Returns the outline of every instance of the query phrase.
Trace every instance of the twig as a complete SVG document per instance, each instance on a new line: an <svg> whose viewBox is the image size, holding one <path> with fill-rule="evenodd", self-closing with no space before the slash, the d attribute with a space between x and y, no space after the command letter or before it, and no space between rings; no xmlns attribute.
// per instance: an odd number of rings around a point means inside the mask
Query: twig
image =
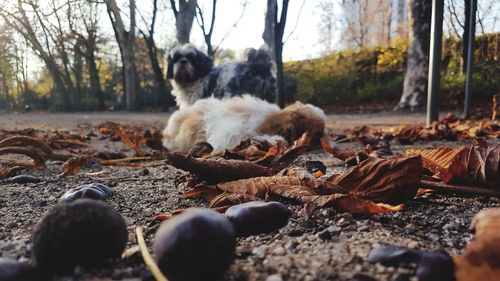
<svg viewBox="0 0 500 281"><path fill-rule="evenodd" d="M500 190L496 190L492 188L487 188L471 186L460 186L447 184L440 182L429 181L425 180L421 180L421 187L431 189L442 192L453 192L471 195L482 195L498 197L500 198Z"/></svg>
<svg viewBox="0 0 500 281"><path fill-rule="evenodd" d="M143 232L141 227L137 227L136 230L136 234L137 240L141 253L141 254L146 265L154 277L157 281L168 281L168 280L162 273L153 259L148 250L144 239Z"/></svg>

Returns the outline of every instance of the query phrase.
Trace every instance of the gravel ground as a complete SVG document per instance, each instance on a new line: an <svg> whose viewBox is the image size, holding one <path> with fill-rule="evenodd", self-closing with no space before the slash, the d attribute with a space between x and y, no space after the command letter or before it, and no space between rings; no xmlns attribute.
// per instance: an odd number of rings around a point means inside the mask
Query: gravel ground
<svg viewBox="0 0 500 281"><path fill-rule="evenodd" d="M286 202L294 213L289 224L278 231L268 234L239 239L237 245L237 258L226 274L224 280L265 280L269 281L290 280L416 280L411 268L395 268L369 264L365 260L369 251L376 245L390 244L429 250L444 250L453 255L460 253L472 236L468 228L472 216L483 208L500 207L500 199L486 197L464 198L451 195L426 194L407 203L402 212L381 214L370 216L355 216L329 208L319 209L309 219L301 206ZM128 249L136 244L134 230L136 226L145 226L147 242L151 243L153 235L159 225L151 220L155 215L193 206L201 207L208 205L201 199L181 199L179 194L185 191L183 184L176 186L174 181L185 173L160 163L155 167L142 168L106 167L96 167L83 170L77 175L63 178L59 176L61 162L49 162L45 170L34 171L29 173L41 178L42 182L34 184L15 184L0 180L0 256L13 258L23 262L30 262L30 235L35 225L46 211L57 204L57 200L66 190L84 183L98 182L111 186L112 196L106 201L124 216L129 230ZM94 269L76 268L73 274L59 277L53 280L153 280L137 253L98 270ZM321 160L331 169L345 169L340 161L320 151L313 151L299 158L296 163L300 165L306 160ZM424 142L412 146L425 147L440 145L459 145L451 142ZM396 146L392 150L397 153L410 146ZM357 143L347 143L346 148L361 148Z"/></svg>

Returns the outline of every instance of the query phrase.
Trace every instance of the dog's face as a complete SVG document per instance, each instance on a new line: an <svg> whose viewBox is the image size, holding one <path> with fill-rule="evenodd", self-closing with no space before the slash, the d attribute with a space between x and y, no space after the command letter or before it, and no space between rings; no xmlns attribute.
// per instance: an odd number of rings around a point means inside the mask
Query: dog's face
<svg viewBox="0 0 500 281"><path fill-rule="evenodd" d="M179 47L174 48L170 53L168 58L167 79L174 79L179 84L183 85L192 83L208 75L213 67L213 62L211 58L198 50L192 44L186 44Z"/></svg>

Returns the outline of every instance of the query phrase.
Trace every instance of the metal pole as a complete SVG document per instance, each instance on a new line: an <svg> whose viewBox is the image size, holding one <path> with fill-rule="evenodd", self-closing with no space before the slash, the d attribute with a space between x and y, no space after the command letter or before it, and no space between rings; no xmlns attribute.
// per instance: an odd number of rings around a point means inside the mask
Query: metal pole
<svg viewBox="0 0 500 281"><path fill-rule="evenodd" d="M470 13L470 17L469 32L468 37L466 74L465 89L464 111L463 115L464 119L469 118L470 112L470 102L472 94L471 90L473 79L472 75L473 69L473 52L475 36L476 13L477 7L477 0L470 0L471 4Z"/></svg>
<svg viewBox="0 0 500 281"><path fill-rule="evenodd" d="M433 121L437 121L439 117L440 82L440 72L442 37L443 11L444 7L444 0L433 0L432 3L431 36L430 45L429 66L428 85L427 119L426 120L427 126L431 125Z"/></svg>

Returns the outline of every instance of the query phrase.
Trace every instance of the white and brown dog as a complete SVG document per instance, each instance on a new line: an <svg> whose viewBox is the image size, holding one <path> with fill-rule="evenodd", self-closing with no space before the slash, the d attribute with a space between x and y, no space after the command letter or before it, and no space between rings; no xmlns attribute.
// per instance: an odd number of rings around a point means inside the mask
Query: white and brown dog
<svg viewBox="0 0 500 281"><path fill-rule="evenodd" d="M203 98L214 97L219 98L239 96L245 94L249 94L274 103L276 89L275 68L268 51L264 49L248 49L245 54L246 58L243 62L230 62L214 67L212 59L202 52L197 49L191 44L186 44L175 48L171 51L168 58L167 77L171 82L173 89L172 93L176 100L177 104L181 109Z"/></svg>
<svg viewBox="0 0 500 281"><path fill-rule="evenodd" d="M215 152L233 148L248 138L261 137L273 143L280 139L285 139L290 142L301 136L305 132L310 132L313 138L317 140L323 135L326 117L323 111L315 106L298 102L282 109L276 105L249 95L238 97L219 99L212 97L199 100L192 104L182 107L171 116L164 131L164 146L172 151L187 152L198 142L209 142L213 147Z"/></svg>

